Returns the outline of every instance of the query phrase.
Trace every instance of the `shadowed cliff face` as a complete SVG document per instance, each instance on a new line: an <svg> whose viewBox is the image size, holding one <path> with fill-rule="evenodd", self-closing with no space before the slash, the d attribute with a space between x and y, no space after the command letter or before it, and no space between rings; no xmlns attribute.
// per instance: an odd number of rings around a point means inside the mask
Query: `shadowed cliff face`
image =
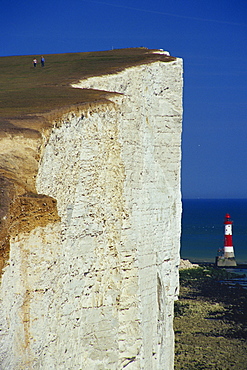
<svg viewBox="0 0 247 370"><path fill-rule="evenodd" d="M41 133L34 129L18 127L8 122L1 126L0 153L0 216L1 220L0 227L1 242L0 247L0 268L1 272L9 256L9 238L21 232L27 232L31 229L37 226L58 218L56 208L56 202L49 197L43 196L39 196L36 192L35 183L39 160L42 141ZM46 203L47 207L41 206ZM21 121L22 126L25 122Z"/></svg>
<svg viewBox="0 0 247 370"><path fill-rule="evenodd" d="M91 103L87 103L56 109L50 112L36 116L13 118L3 121L0 125L0 229L1 238L0 245L0 274L9 257L9 238L23 232L27 232L38 226L44 226L45 223L55 221L59 219L56 207L56 201L48 196L37 194L36 185L36 180L40 158L54 127L59 127L62 121L62 117L68 115L72 110L74 115L78 114L81 110L86 111L93 112L95 106L102 105L107 105L111 103L107 98L114 95L107 92L101 94L100 100ZM40 206L42 202L49 204L48 208ZM25 204L25 210L23 214L23 201Z"/></svg>

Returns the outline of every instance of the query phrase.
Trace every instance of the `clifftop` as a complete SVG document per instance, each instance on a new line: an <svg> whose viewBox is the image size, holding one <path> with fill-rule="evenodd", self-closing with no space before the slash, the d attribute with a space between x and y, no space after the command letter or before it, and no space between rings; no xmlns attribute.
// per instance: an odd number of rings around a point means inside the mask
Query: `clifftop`
<svg viewBox="0 0 247 370"><path fill-rule="evenodd" d="M45 67L41 68L39 63L35 69L32 65L33 56L22 56L0 57L0 64L1 71L0 82L1 86L0 97L1 104L0 111L0 117L1 129L8 118L13 117L18 118L25 115L45 113L53 109L59 108L73 104L81 104L101 99L103 93L91 90L79 90L71 88L70 84L75 83L84 78L114 73L121 71L128 67L148 63L159 60L167 62L177 59L166 54L162 54L157 50L150 50L146 48L131 48L106 51L47 55L46 60ZM28 128L31 125L27 123Z"/></svg>
<svg viewBox="0 0 247 370"><path fill-rule="evenodd" d="M104 75L119 72L128 67L150 63L157 61L170 62L177 59L156 50L150 50L146 48L132 48L107 51L45 55L46 63L43 69L39 63L34 69L32 62L33 58L39 56L13 56L0 58L0 67L1 71L0 80L1 89L0 94L0 193L0 234L1 238L0 251L0 272L5 260L8 258L9 233L14 222L22 225L21 219L27 220L30 216L33 227L41 222L41 215L35 219L31 216L33 209L33 195L36 194L35 184L38 165L45 136L48 137L55 120L71 110L71 106L75 109L101 102L105 104L110 93L92 89L75 89L70 85L88 77ZM56 204L46 197L50 206L49 211L53 218L57 218ZM25 197L25 213L21 212L19 196ZM36 202L39 210L39 202Z"/></svg>

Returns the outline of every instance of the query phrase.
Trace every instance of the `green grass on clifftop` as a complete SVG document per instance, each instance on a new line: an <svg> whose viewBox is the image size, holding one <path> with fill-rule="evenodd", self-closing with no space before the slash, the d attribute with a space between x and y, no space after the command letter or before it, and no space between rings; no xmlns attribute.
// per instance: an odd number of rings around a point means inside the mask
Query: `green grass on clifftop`
<svg viewBox="0 0 247 370"><path fill-rule="evenodd" d="M0 57L0 118L18 117L25 115L41 113L73 104L79 104L100 99L102 93L92 90L73 89L69 85L86 77L112 73L120 71L127 67L144 63L148 63L157 60L162 60L168 62L176 59L175 58L156 54L152 54L152 51L145 48L135 48L133 49L125 49L97 52L74 53L45 55L46 63L43 69L40 65L40 56L36 55L26 56L22 56ZM38 61L37 67L33 68L32 61L35 56Z"/></svg>

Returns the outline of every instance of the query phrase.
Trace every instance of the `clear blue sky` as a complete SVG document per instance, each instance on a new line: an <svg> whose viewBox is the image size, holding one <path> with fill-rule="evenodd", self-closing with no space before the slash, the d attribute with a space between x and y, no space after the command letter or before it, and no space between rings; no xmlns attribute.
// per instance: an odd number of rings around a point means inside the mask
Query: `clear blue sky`
<svg viewBox="0 0 247 370"><path fill-rule="evenodd" d="M104 1L82 0L41 0L33 1L1 0L0 25L0 56L23 55L39 56L44 54L48 63L48 54L54 53L94 51L116 48L135 47L162 48L169 51L171 55L184 58L184 108L183 131L182 189L184 198L247 198L247 0L241 0L110 0Z"/></svg>

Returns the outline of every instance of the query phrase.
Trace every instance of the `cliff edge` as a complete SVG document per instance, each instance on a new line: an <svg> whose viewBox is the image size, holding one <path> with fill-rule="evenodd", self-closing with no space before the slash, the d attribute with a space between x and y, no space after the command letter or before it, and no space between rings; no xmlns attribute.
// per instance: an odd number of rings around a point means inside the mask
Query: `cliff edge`
<svg viewBox="0 0 247 370"><path fill-rule="evenodd" d="M2 275L0 295L1 305L0 363L2 369L148 369L172 369L174 356L173 319L173 304L178 292L178 277L181 211L180 178L182 103L182 61L159 51L142 48L106 52L65 55L61 66L53 64L45 69L23 71L32 74L28 83L18 87L23 96L16 99L16 105L8 98L1 114L0 168L1 172L1 259ZM41 89L32 93L31 83L36 82ZM67 65L67 76L61 75Z"/></svg>

